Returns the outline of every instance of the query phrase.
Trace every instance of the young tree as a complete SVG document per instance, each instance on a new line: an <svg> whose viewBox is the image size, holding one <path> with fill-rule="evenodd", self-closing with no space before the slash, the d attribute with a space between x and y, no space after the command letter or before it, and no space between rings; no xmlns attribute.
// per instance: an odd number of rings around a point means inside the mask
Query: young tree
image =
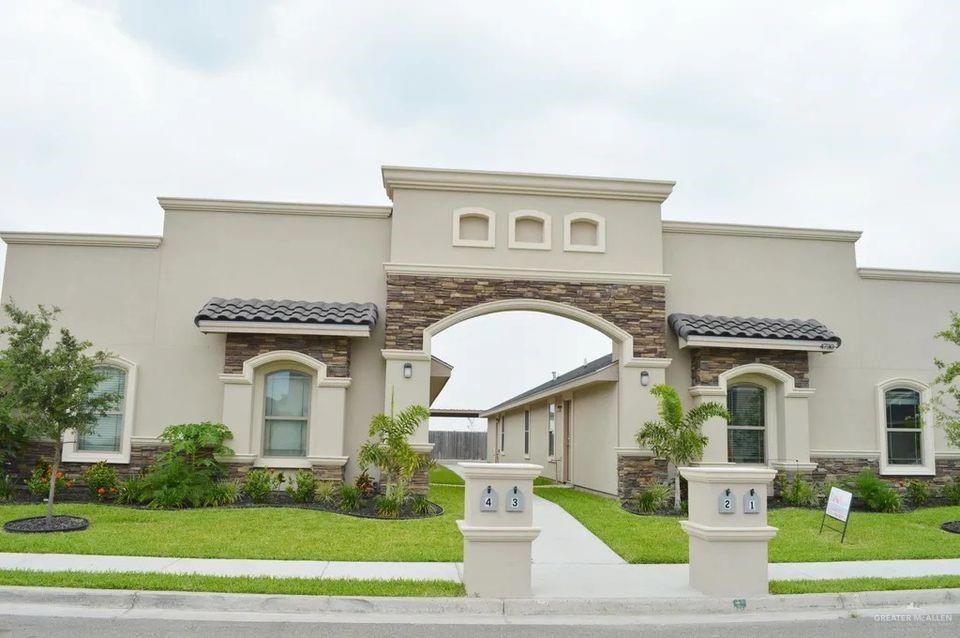
<svg viewBox="0 0 960 638"><path fill-rule="evenodd" d="M935 393L932 402L932 407L935 418L937 424L944 429L948 442L954 446L960 447L960 361L946 362L935 358L935 364L940 372L934 380ZM951 322L948 328L938 333L937 337L960 347L960 313L951 312Z"/></svg>
<svg viewBox="0 0 960 638"><path fill-rule="evenodd" d="M115 394L98 392L98 384L105 378L97 369L108 355L103 352L85 354L92 344L77 339L67 328L60 328L58 341L49 349L46 343L52 332L52 323L60 309L39 306L36 314L20 309L12 303L2 305L11 322L0 331L9 338L6 348L0 351L0 419L33 438L51 439L54 444L46 517L48 526L52 524L56 482L65 434L70 431L82 435L90 432L98 418L117 403L120 397Z"/></svg>
<svg viewBox="0 0 960 638"><path fill-rule="evenodd" d="M702 426L710 417L719 417L729 421L730 416L727 410L720 404L713 402L704 403L693 408L685 413L678 394L670 385L659 384L651 387L651 394L657 398L660 420L645 422L636 435L636 441L640 446L647 447L657 456L673 464L676 469L674 503L677 511L681 508L679 467L701 458L708 439L702 432Z"/></svg>
<svg viewBox="0 0 960 638"><path fill-rule="evenodd" d="M384 483L397 485L403 490L418 470L429 467L430 461L414 450L408 440L422 422L429 419L429 410L421 405L412 405L395 414L392 398L390 415L382 414L375 415L370 423L369 434L372 438L359 447L357 460L363 471L373 465L380 469Z"/></svg>

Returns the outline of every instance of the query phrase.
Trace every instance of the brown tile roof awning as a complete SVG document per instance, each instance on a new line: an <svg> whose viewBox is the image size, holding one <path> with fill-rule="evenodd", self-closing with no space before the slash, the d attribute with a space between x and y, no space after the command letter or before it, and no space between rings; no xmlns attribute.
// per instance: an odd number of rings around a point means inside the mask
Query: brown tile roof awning
<svg viewBox="0 0 960 638"><path fill-rule="evenodd" d="M680 338L687 341L692 345L700 338L720 341L724 339L752 340L795 342L808 342L813 349L832 350L841 345L841 338L823 324L813 319L790 319L702 315L675 313L668 316L668 324ZM775 343L769 347L777 348Z"/></svg>

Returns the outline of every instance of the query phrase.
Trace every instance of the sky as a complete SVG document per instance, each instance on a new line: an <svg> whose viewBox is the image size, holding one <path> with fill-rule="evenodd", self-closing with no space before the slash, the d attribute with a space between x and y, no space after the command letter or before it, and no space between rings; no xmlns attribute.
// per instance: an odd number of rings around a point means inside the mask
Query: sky
<svg viewBox="0 0 960 638"><path fill-rule="evenodd" d="M161 234L159 195L364 204L388 204L378 173L382 164L561 173L676 180L678 184L663 210L666 219L857 229L865 232L857 247L860 266L960 271L960 179L960 46L960 4L953 2L625 2L297 1L205 0L123 1L3 0L0 14L0 230ZM597 348L564 348L564 358L543 360L543 350L559 341L591 343L588 335L554 326L516 344L542 358L536 371L521 362L494 391L485 387L476 400L507 395L543 380L553 367L573 367ZM470 365L495 366L494 349L471 356Z"/></svg>

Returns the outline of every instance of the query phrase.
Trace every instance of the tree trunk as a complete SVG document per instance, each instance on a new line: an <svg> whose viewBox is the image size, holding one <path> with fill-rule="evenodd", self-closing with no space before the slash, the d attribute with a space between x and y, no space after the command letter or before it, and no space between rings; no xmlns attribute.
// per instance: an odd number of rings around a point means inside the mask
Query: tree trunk
<svg viewBox="0 0 960 638"><path fill-rule="evenodd" d="M681 494L680 473L677 469L675 477L675 487L674 506L676 511L679 512L681 511Z"/></svg>
<svg viewBox="0 0 960 638"><path fill-rule="evenodd" d="M59 469L61 459L63 442L62 439L55 442L54 457L51 468L46 516L46 521L48 525L52 525L53 511L54 505L57 476Z"/></svg>

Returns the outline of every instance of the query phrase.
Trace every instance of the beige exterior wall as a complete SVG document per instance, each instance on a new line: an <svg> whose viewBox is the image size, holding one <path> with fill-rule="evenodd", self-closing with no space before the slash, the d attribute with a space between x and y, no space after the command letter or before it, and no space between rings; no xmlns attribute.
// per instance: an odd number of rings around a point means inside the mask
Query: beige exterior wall
<svg viewBox="0 0 960 638"><path fill-rule="evenodd" d="M197 311L211 296L231 297L375 302L381 310L381 317L370 338L353 339L351 357L352 384L346 389L344 455L352 457L365 436L370 417L382 407L384 362L380 353L386 292L382 266L389 251L390 219L305 215L167 211L162 244L157 248L27 245L9 244L2 295L27 308L40 303L63 307L62 322L84 339L138 364L138 384L132 437L153 438L169 424L222 419L224 385L218 378L224 363L224 335L203 335L192 322Z"/></svg>

